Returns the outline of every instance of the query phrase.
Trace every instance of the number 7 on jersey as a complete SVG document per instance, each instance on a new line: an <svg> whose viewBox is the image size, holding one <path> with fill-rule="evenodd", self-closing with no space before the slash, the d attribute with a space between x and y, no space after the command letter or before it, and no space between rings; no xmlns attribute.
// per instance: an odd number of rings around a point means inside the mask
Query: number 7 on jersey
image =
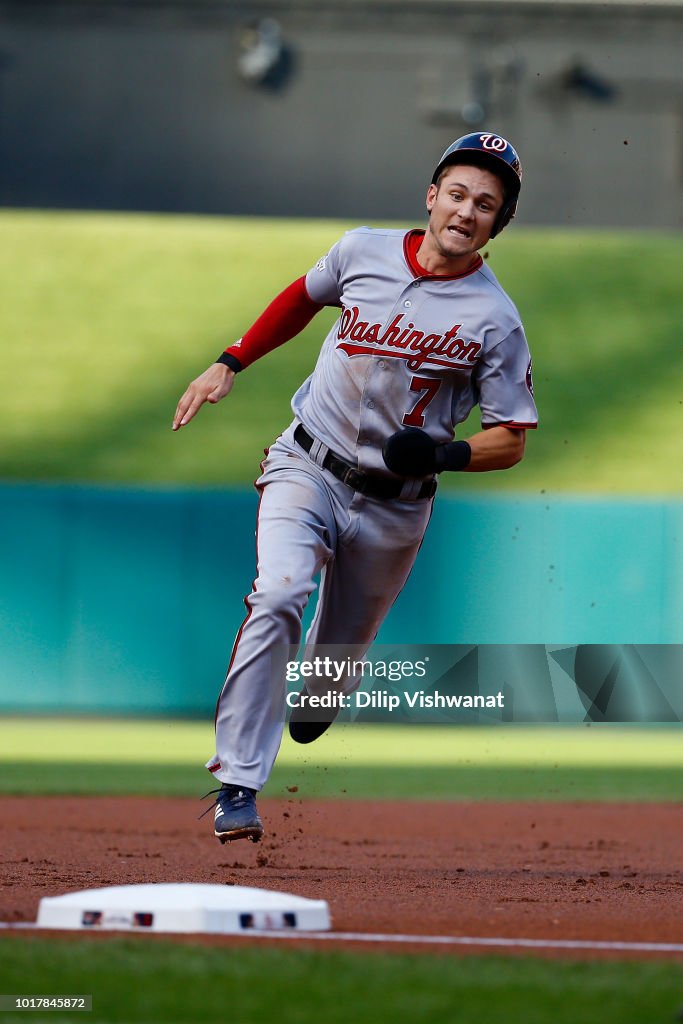
<svg viewBox="0 0 683 1024"><path fill-rule="evenodd" d="M425 422L424 412L429 404L435 397L443 381L439 379L412 376L409 387L412 392L423 392L416 402L411 410L404 415L402 422L405 426L423 427Z"/></svg>

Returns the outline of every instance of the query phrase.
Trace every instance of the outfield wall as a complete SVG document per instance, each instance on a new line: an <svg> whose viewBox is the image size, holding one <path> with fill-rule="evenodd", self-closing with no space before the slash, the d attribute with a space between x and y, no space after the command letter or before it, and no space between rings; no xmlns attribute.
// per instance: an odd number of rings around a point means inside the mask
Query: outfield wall
<svg viewBox="0 0 683 1024"><path fill-rule="evenodd" d="M0 709L7 711L48 710L205 714L212 710L254 573L255 493L220 490L154 490L0 485ZM671 644L683 642L683 502L585 500L548 496L460 499L440 495L416 568L378 638L384 643L460 644Z"/></svg>

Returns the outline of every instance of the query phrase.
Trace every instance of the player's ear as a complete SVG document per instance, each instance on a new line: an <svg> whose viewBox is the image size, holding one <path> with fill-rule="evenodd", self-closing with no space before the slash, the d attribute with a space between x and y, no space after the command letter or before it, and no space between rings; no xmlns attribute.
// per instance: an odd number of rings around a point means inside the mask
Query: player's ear
<svg viewBox="0 0 683 1024"><path fill-rule="evenodd" d="M438 188L435 184L430 184L427 192L426 201L426 208L430 213L435 201L438 192Z"/></svg>

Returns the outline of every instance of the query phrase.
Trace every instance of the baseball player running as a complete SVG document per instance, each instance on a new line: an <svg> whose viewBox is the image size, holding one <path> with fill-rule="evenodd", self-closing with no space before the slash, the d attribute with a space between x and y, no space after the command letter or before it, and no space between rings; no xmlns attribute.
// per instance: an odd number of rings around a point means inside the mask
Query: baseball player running
<svg viewBox="0 0 683 1024"><path fill-rule="evenodd" d="M269 776L282 738L285 700L285 671L273 671L273 651L299 649L304 611L320 572L318 602L306 642L305 658L314 659L317 645L342 644L349 660L362 659L410 573L429 519L439 472L479 472L507 469L523 458L526 430L537 425L528 347L519 313L478 253L515 215L523 173L514 147L496 133L471 133L455 141L439 160L426 194L428 220L425 230L356 229L344 235L314 267L279 294L249 330L188 387L177 406L173 429L187 425L205 402L216 403L230 393L238 373L300 332L325 305L339 308L340 315L324 341L314 370L292 398L293 422L269 449L258 480L257 577L245 602L248 612L237 636L216 712L216 753L206 765L220 783L215 804L215 836L222 842L243 838L259 841L264 831L254 798ZM290 734L300 742L311 742L329 726L334 710L321 722L293 713ZM482 430L465 440L453 440L455 428L479 404ZM352 692L361 680L346 677L341 691Z"/></svg>

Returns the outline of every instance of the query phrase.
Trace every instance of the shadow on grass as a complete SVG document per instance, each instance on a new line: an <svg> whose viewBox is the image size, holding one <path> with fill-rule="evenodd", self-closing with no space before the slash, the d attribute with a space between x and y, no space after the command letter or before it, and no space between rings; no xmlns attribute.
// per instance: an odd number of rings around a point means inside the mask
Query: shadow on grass
<svg viewBox="0 0 683 1024"><path fill-rule="evenodd" d="M637 801L678 801L681 796L681 770L669 767L507 767L459 767L448 770L441 766L366 766L362 764L324 767L281 764L276 767L262 795L272 798L291 798L292 787L296 786L297 798L454 800ZM7 762L0 766L0 793L28 795L138 795L199 798L219 784L202 767L140 764L125 765L64 763L54 766Z"/></svg>

